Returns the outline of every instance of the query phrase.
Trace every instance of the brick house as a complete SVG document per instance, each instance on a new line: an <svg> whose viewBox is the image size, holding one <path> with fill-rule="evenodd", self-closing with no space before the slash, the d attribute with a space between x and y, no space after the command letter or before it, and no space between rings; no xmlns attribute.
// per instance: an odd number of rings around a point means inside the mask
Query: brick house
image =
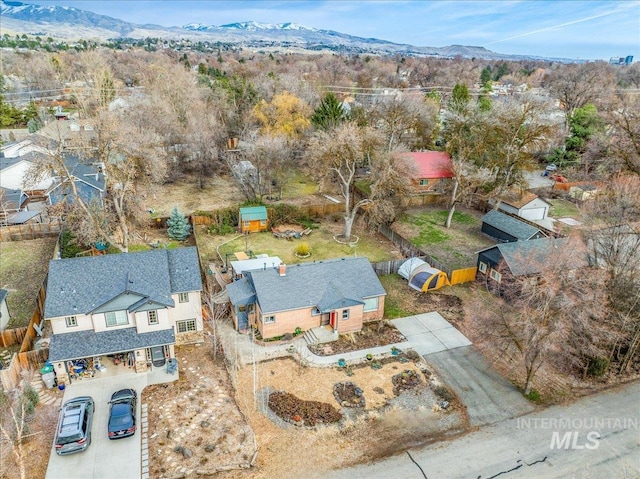
<svg viewBox="0 0 640 479"><path fill-rule="evenodd" d="M295 332L298 327L303 331L325 325L340 334L360 330L364 322L382 319L384 311L385 290L367 258L343 258L339 259L289 265L281 264L276 267L268 267L244 272L243 278L226 286L232 308L232 316L237 330L245 330L252 326L266 339Z"/></svg>

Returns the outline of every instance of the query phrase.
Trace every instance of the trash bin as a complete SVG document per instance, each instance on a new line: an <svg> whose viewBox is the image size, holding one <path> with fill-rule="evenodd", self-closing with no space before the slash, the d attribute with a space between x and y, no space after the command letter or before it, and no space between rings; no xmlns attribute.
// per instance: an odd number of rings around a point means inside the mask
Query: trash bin
<svg viewBox="0 0 640 479"><path fill-rule="evenodd" d="M53 365L49 364L50 363L45 363L45 364L40 370L41 374L45 374L50 373L52 372L54 368Z"/></svg>
<svg viewBox="0 0 640 479"><path fill-rule="evenodd" d="M56 380L56 373L54 372L49 372L42 375L42 379L45 385L48 389L52 389L54 387Z"/></svg>

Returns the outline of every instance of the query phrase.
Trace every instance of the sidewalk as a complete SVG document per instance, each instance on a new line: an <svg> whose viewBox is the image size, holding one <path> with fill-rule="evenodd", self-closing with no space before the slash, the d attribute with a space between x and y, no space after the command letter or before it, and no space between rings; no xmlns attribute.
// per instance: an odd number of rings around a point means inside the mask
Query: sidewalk
<svg viewBox="0 0 640 479"><path fill-rule="evenodd" d="M254 343L249 335L237 333L229 323L219 323L218 328L219 338L223 345L227 358L236 358L241 365L247 365L281 357L290 356L306 364L317 367L335 366L340 358L349 363L361 362L370 353L375 359L390 355L393 347L403 350L412 349L422 356L471 345L471 342L437 312L430 312L402 318L398 318L390 321L407 340L403 342L327 356L319 356L312 353L309 349L306 342L302 336L284 344L270 345L262 345Z"/></svg>
<svg viewBox="0 0 640 479"><path fill-rule="evenodd" d="M361 362L369 353L375 358L391 355L391 348L406 349L412 348L412 344L408 341L328 356L319 356L312 353L309 349L303 337L301 336L285 344L269 345L260 345L253 342L250 335L240 334L233 329L229 323L218 323L219 338L224 348L227 357L236 357L241 365L247 365L277 358L290 356L311 366L319 367L336 366L339 359L343 359L348 363Z"/></svg>

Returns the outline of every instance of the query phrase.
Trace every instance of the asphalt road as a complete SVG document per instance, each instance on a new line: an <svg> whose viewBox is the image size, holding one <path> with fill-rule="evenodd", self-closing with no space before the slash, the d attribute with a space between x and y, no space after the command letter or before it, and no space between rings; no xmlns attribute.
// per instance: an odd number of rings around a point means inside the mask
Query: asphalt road
<svg viewBox="0 0 640 479"><path fill-rule="evenodd" d="M474 346L470 345L423 356L425 360L435 368L445 383L455 391L467 408L470 424L476 426L491 424L532 412L534 408L530 402L522 396L518 389L495 371Z"/></svg>
<svg viewBox="0 0 640 479"><path fill-rule="evenodd" d="M489 479L493 478L508 479L601 478L634 479L640 476L640 383L636 382L611 391L584 398L568 406L556 406L517 418L500 422L454 440L438 443L372 464L340 470L323 476L328 479L387 478L392 477L410 479Z"/></svg>

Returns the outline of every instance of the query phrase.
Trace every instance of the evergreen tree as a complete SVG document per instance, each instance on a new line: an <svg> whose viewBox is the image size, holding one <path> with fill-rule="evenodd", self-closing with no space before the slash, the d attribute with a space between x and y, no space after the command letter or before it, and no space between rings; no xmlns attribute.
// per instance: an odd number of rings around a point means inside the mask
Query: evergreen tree
<svg viewBox="0 0 640 479"><path fill-rule="evenodd" d="M347 116L342 104L333 93L330 92L323 98L319 106L315 110L311 120L314 126L319 129L326 130L334 128L347 119Z"/></svg>
<svg viewBox="0 0 640 479"><path fill-rule="evenodd" d="M184 241L188 237L191 232L191 226L188 222L187 218L179 211L176 205L173 210L169 219L167 220L168 228L167 234L171 239L179 241Z"/></svg>
<svg viewBox="0 0 640 479"><path fill-rule="evenodd" d="M456 83L452 91L452 94L450 98L448 103L448 107L451 111L462 114L468 110L469 103L470 99L470 95L467 86L463 84Z"/></svg>

